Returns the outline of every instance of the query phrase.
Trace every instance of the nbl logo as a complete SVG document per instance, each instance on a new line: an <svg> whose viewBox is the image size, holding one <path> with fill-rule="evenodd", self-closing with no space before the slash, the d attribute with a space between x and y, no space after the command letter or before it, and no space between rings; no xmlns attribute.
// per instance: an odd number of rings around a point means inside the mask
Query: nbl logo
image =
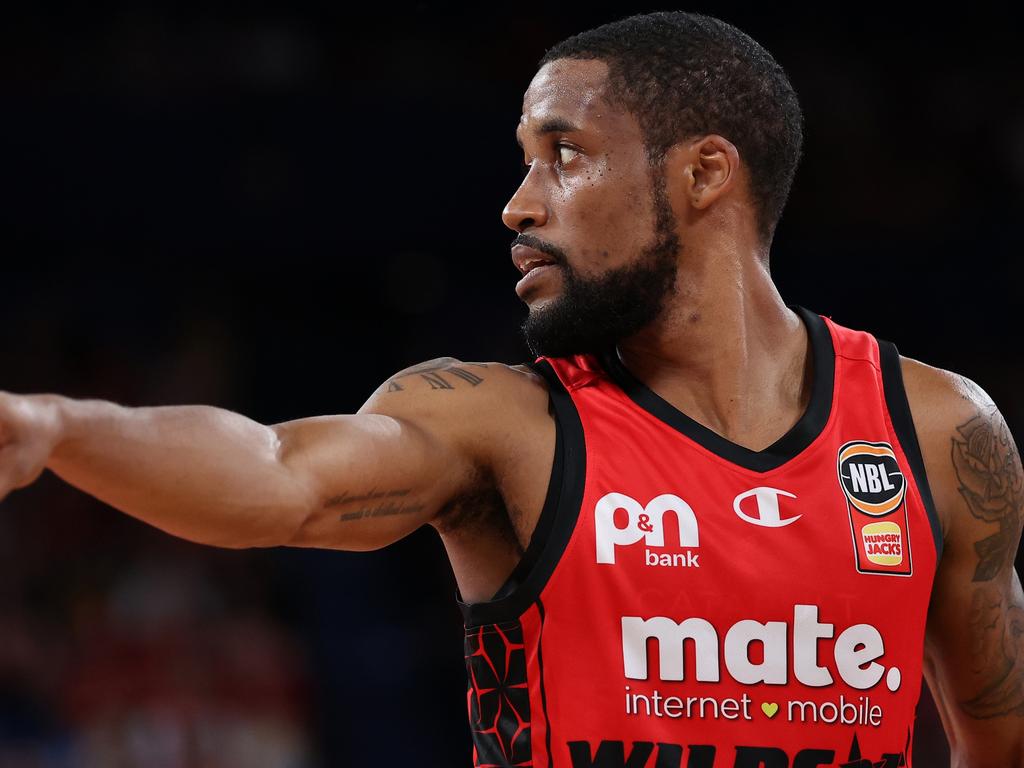
<svg viewBox="0 0 1024 768"><path fill-rule="evenodd" d="M847 501L857 570L862 573L875 574L910 575L912 571L910 553L909 524L905 502L907 484L892 446L885 442L852 441L843 445L838 451L837 468L840 484Z"/></svg>
<svg viewBox="0 0 1024 768"><path fill-rule="evenodd" d="M885 516L899 508L906 492L906 484L892 448L886 443L870 443L858 441L844 445L838 454L839 474L845 493L851 504L864 514L875 517Z"/></svg>
<svg viewBox="0 0 1024 768"><path fill-rule="evenodd" d="M666 513L671 513L677 523L679 548L696 548L700 544L696 517L692 509L684 500L673 494L660 494L644 505L626 494L611 492L602 497L595 506L596 553L598 563L614 564L616 560L616 547L633 545L643 539L647 547L660 548L665 547L665 523ZM699 567L698 554L690 552L667 554L657 553L647 549L645 553L646 565L664 565L690 567Z"/></svg>

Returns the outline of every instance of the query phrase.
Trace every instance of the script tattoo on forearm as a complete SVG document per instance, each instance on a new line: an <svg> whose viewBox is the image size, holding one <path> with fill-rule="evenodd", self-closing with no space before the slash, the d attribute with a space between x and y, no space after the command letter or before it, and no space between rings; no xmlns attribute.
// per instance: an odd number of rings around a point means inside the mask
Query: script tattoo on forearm
<svg viewBox="0 0 1024 768"><path fill-rule="evenodd" d="M450 362L440 362L432 361L413 366L394 375L382 386L386 392L398 392L404 389L401 380L415 375L428 382L432 390L452 390L461 383L475 387L484 380L479 371L470 371L467 366L472 366L477 369L486 369L489 364L481 363L463 363L452 358Z"/></svg>
<svg viewBox="0 0 1024 768"><path fill-rule="evenodd" d="M325 502L325 507L340 506L356 503L361 505L356 509L342 513L339 517L339 522L346 522L371 517L378 517L415 514L424 508L423 504L408 503L402 499L410 493L410 489L379 491L375 488L369 492L361 495L350 495L346 492L340 495L332 497Z"/></svg>
<svg viewBox="0 0 1024 768"><path fill-rule="evenodd" d="M952 439L952 459L961 494L974 518L998 527L996 531L974 543L974 549L979 559L972 580L976 584L968 620L971 632L970 669L982 683L977 695L959 703L965 712L978 719L1010 715L1024 716L1024 610L1013 569L1024 507L1024 474L1014 439L994 404L989 401L975 416L957 427L957 434ZM1010 590L1006 590L1001 581L1008 573L1013 578ZM968 388L978 391L969 380L964 380Z"/></svg>
<svg viewBox="0 0 1024 768"><path fill-rule="evenodd" d="M952 438L952 460L959 483L959 491L966 501L971 514L978 519L998 526L998 530L973 545L980 559L972 581L979 582L990 581L1006 568L1012 566L1016 552L1024 499L1024 475L1014 440L994 404L984 408L974 417L956 428L959 435Z"/></svg>

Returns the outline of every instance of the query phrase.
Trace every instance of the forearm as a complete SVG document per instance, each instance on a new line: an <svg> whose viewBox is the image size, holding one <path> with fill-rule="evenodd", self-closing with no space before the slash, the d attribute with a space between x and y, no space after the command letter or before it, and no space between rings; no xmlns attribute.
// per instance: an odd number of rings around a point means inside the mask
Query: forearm
<svg viewBox="0 0 1024 768"><path fill-rule="evenodd" d="M285 541L300 524L308 508L307 490L280 460L279 440L274 430L231 411L204 405L128 407L104 400L82 400L47 394L34 396L54 408L56 426L53 449L45 466L69 483L125 513L179 537L211 545L235 548L274 545Z"/></svg>

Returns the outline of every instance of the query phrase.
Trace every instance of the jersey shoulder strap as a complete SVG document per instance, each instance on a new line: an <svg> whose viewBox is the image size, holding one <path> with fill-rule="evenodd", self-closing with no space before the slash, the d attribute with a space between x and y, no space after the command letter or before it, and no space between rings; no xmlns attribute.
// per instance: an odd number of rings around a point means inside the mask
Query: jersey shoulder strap
<svg viewBox="0 0 1024 768"><path fill-rule="evenodd" d="M892 341L877 339L886 405L894 430L904 450L927 513L931 527L935 545L937 561L942 556L943 542L942 531L927 478L917 434L906 393L898 349Z"/></svg>

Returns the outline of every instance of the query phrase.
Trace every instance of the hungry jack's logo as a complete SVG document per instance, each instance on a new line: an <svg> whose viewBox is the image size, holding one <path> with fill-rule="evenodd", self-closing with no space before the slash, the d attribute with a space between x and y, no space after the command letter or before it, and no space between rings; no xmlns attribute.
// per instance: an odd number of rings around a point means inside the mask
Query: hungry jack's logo
<svg viewBox="0 0 1024 768"><path fill-rule="evenodd" d="M869 574L912 575L912 566L907 509L905 504L906 480L890 444L883 442L852 441L844 444L838 451L837 466L839 481L847 501L857 571Z"/></svg>

